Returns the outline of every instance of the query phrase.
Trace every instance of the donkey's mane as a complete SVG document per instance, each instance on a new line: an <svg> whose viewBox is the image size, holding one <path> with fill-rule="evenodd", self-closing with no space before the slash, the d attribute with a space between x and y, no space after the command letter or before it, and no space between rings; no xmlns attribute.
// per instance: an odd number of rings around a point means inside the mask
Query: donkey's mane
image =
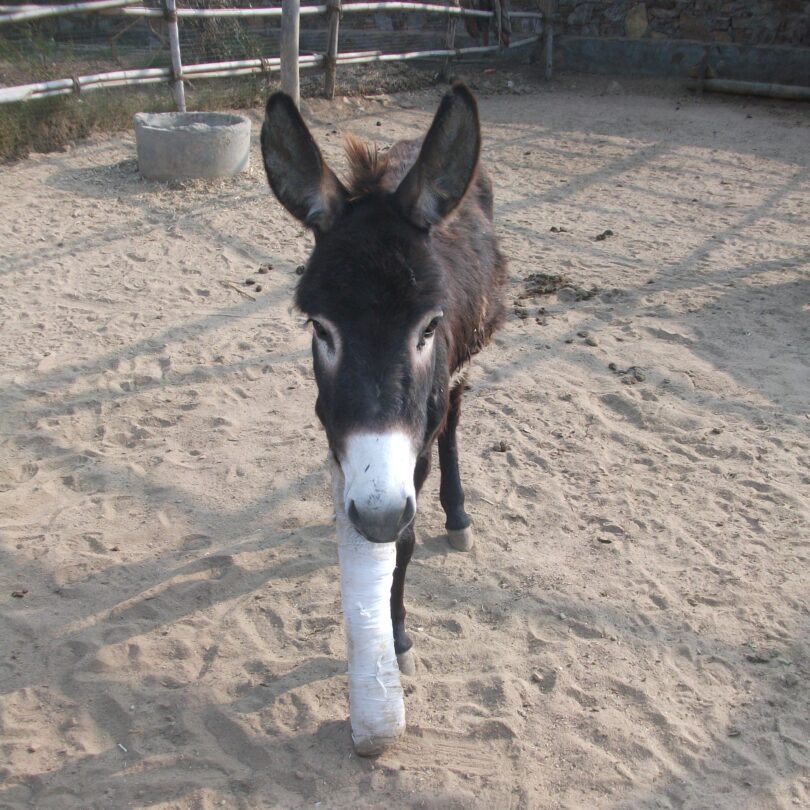
<svg viewBox="0 0 810 810"><path fill-rule="evenodd" d="M355 199L382 190L384 176L388 167L388 155L379 153L377 145L368 143L350 134L345 138L345 150L349 166L348 190L351 198Z"/></svg>

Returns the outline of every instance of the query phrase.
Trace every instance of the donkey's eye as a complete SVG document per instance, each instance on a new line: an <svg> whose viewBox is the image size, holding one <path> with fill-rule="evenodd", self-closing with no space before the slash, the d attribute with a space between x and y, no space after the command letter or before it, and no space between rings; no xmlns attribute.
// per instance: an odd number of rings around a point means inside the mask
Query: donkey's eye
<svg viewBox="0 0 810 810"><path fill-rule="evenodd" d="M434 333L440 320L439 315L431 320L425 329L423 333L423 338L426 339L430 338Z"/></svg>
<svg viewBox="0 0 810 810"><path fill-rule="evenodd" d="M440 316L437 316L430 321L421 334L417 347L420 349L424 347L426 341L432 337L440 320Z"/></svg>
<svg viewBox="0 0 810 810"><path fill-rule="evenodd" d="M332 345L332 339L328 330L318 321L314 319L311 319L313 330L317 338L327 344L331 349Z"/></svg>

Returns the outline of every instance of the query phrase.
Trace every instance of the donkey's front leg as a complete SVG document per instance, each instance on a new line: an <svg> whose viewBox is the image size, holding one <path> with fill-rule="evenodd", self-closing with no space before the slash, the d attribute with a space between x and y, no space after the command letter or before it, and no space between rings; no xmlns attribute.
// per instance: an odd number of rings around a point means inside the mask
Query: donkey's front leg
<svg viewBox="0 0 810 810"><path fill-rule="evenodd" d="M415 544L415 531L412 523L403 533L397 542L396 566L394 571L391 595L391 613L394 641L394 646L400 671L403 675L413 675L415 671L415 663L412 651L412 641L405 630L406 610L404 606L404 591L406 570L412 556Z"/></svg>
<svg viewBox="0 0 810 810"><path fill-rule="evenodd" d="M401 674L410 675L415 674L415 660L411 650L413 643L405 630L406 610L404 604L404 591L406 571L414 550L415 542L415 530L412 522L397 541L396 565L393 576L391 595L391 613L395 650ZM430 470L430 449L417 460L414 476L415 494L418 496Z"/></svg>
<svg viewBox="0 0 810 810"><path fill-rule="evenodd" d="M449 408L445 428L438 438L438 447L441 476L440 487L440 500L446 515L446 526L449 543L455 550L468 551L472 548L474 541L470 518L464 508L465 498L460 479L456 434L464 388L463 379L451 390Z"/></svg>

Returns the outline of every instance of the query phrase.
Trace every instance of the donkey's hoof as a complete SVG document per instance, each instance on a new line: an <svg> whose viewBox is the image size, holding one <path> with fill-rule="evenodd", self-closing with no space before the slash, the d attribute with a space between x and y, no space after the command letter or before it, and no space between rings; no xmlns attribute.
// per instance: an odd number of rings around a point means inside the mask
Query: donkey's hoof
<svg viewBox="0 0 810 810"><path fill-rule="evenodd" d="M416 669L416 660L412 648L396 656L399 670L402 675L409 676L415 675Z"/></svg>
<svg viewBox="0 0 810 810"><path fill-rule="evenodd" d="M474 535L471 527L458 530L448 530L447 533L449 543L455 550L467 552L471 550L474 544Z"/></svg>
<svg viewBox="0 0 810 810"><path fill-rule="evenodd" d="M362 757L377 757L383 753L397 742L397 736L371 736L357 740L353 740L353 746L355 753Z"/></svg>

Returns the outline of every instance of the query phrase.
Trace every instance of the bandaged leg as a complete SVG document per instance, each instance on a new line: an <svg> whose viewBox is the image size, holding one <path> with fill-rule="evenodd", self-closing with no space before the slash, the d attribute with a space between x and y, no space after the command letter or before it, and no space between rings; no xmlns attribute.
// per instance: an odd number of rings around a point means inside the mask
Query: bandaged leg
<svg viewBox="0 0 810 810"><path fill-rule="evenodd" d="M347 640L350 719L355 750L361 756L374 756L386 749L405 729L404 699L394 646L390 607L391 586L396 560L396 543L372 543L357 532L344 511L343 474L338 465L332 462L333 493L336 517L342 604Z"/></svg>

